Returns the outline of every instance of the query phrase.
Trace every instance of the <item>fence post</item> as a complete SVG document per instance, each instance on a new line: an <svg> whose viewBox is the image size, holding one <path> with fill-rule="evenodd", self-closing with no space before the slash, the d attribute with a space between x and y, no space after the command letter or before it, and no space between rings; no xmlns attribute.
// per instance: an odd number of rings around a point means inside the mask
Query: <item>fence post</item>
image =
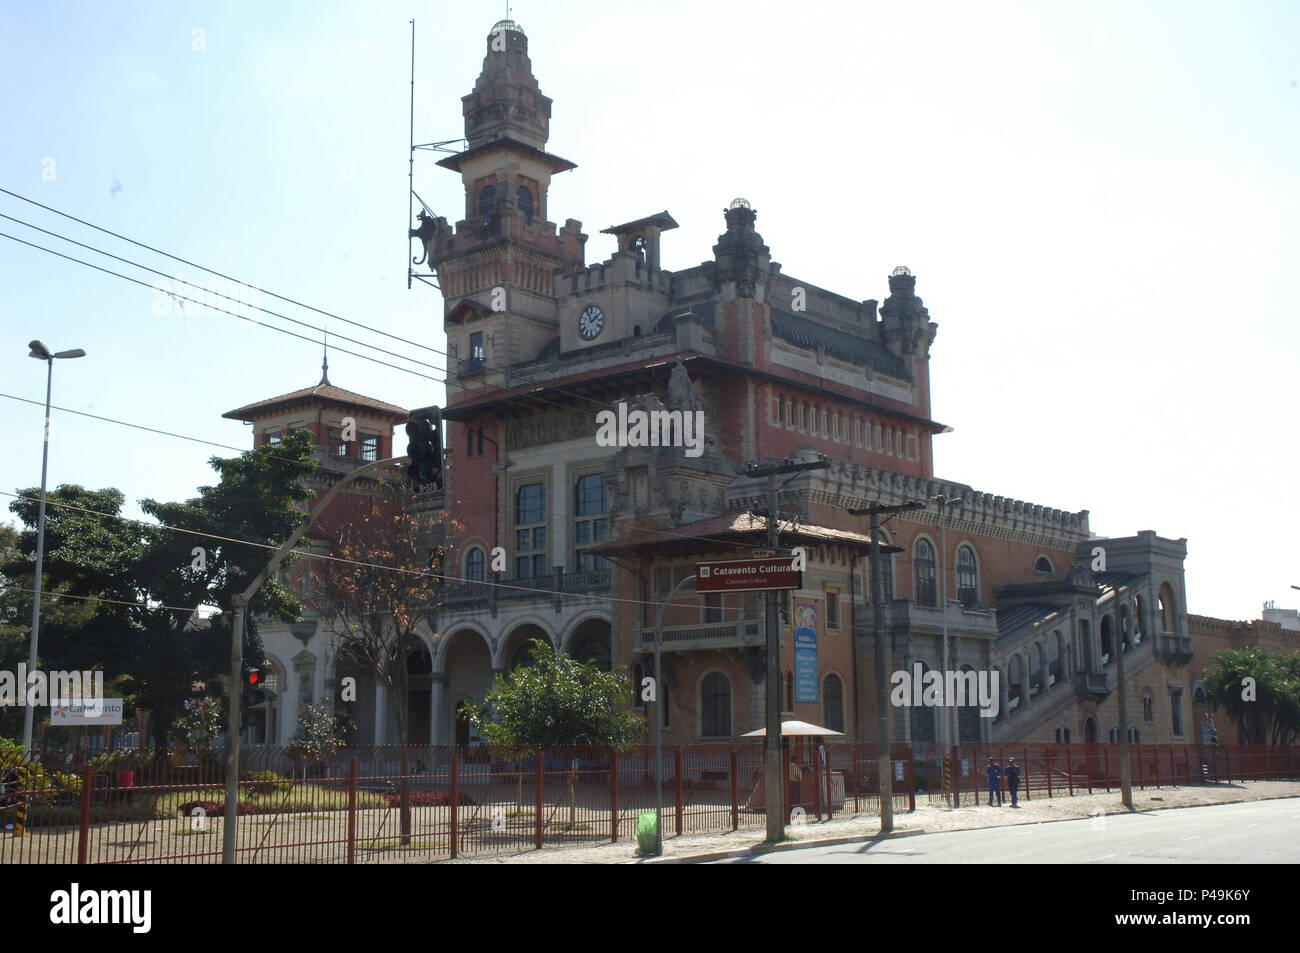
<svg viewBox="0 0 1300 953"><path fill-rule="evenodd" d="M1085 743L1085 749L1087 772L1087 784L1089 796L1093 793L1093 771L1092 771L1095 754L1095 744L1091 744Z"/></svg>
<svg viewBox="0 0 1300 953"><path fill-rule="evenodd" d="M1052 781L1052 750L1050 747L1045 750L1045 769L1047 785L1047 795L1050 800L1053 796Z"/></svg>
<svg viewBox="0 0 1300 953"><path fill-rule="evenodd" d="M1070 797L1073 797L1073 766L1071 746L1067 740L1066 747L1066 768L1068 791Z"/></svg>
<svg viewBox="0 0 1300 953"><path fill-rule="evenodd" d="M1001 801L1006 792L1005 788L1006 784L1005 765L1006 764L1003 747L999 745L998 754L998 765L1000 769L998 774L999 794L999 801Z"/></svg>
<svg viewBox="0 0 1300 953"><path fill-rule="evenodd" d="M1024 796L1025 800L1030 800L1030 795L1029 750L1027 745L1024 751L1024 767L1023 771L1024 777Z"/></svg>
<svg viewBox="0 0 1300 953"><path fill-rule="evenodd" d="M915 793L914 770L915 753L913 749L909 747L908 752L909 756L905 764L904 776L908 794L909 812L915 812L916 808ZM891 795L892 793L892 783L891 785Z"/></svg>
<svg viewBox="0 0 1300 953"><path fill-rule="evenodd" d="M544 842L543 811L544 807L544 755L540 751L535 758L535 813L534 830L535 848L540 850Z"/></svg>
<svg viewBox="0 0 1300 953"><path fill-rule="evenodd" d="M78 864L87 864L89 859L89 832L91 799L93 788L93 768L88 764L84 764L82 772L82 784L80 808L78 851Z"/></svg>
<svg viewBox="0 0 1300 953"><path fill-rule="evenodd" d="M676 748L674 752L674 773L676 828L676 833L680 836L683 831L683 771L682 756L680 748Z"/></svg>
<svg viewBox="0 0 1300 953"><path fill-rule="evenodd" d="M619 817L618 805L619 795L619 767L617 751L612 750L610 757L611 819L611 843L617 842Z"/></svg>
<svg viewBox="0 0 1300 953"><path fill-rule="evenodd" d="M450 778L450 859L456 859L458 855L459 839L459 749L455 749L452 754L449 768Z"/></svg>
<svg viewBox="0 0 1300 953"><path fill-rule="evenodd" d="M1139 745L1132 746L1137 749L1137 761L1139 790L1144 790L1144 786L1142 764L1142 759L1141 746Z"/></svg>
<svg viewBox="0 0 1300 953"><path fill-rule="evenodd" d="M347 864L356 864L356 831L359 767L357 757L349 757L347 835Z"/></svg>
<svg viewBox="0 0 1300 953"><path fill-rule="evenodd" d="M737 752L733 750L730 755L730 776L731 798L731 822L733 831L738 830L738 795L739 791L738 784L738 757Z"/></svg>
<svg viewBox="0 0 1300 953"><path fill-rule="evenodd" d="M1105 775L1106 792L1110 793L1110 784L1111 776L1109 770L1109 745L1103 746L1103 763Z"/></svg>
<svg viewBox="0 0 1300 953"><path fill-rule="evenodd" d="M860 812L859 791L861 784L859 769L858 746L855 744L852 750L852 779L854 794L854 811L855 815Z"/></svg>

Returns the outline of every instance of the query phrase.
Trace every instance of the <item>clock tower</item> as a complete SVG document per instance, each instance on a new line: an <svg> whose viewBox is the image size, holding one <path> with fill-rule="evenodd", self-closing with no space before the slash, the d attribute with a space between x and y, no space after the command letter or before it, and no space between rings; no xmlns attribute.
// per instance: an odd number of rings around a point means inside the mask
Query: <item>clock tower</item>
<svg viewBox="0 0 1300 953"><path fill-rule="evenodd" d="M417 233L423 238L429 267L437 273L444 298L444 323L449 345L448 402L454 405L468 390L505 384L502 368L532 359L558 332L555 279L557 271L584 267L586 238L578 221L569 218L561 229L549 219L548 194L552 176L576 168L574 163L546 151L552 100L542 94L528 58L527 38L519 24L505 19L495 24L486 39L486 56L472 92L462 98L466 149L437 163L462 176L466 215L452 228L444 217L424 218Z"/></svg>

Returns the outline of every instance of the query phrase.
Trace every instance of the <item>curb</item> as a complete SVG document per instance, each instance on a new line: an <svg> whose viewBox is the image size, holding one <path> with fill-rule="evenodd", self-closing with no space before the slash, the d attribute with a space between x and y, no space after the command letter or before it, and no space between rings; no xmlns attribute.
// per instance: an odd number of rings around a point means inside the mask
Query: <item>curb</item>
<svg viewBox="0 0 1300 953"><path fill-rule="evenodd" d="M724 851L668 857L651 858L631 861L632 864L673 864L709 862L717 860L745 857L802 849L835 846L844 844L882 841L927 833L923 828L914 830L896 831L889 834L855 835L829 838L786 841L771 845L764 843L745 848L737 848Z"/></svg>

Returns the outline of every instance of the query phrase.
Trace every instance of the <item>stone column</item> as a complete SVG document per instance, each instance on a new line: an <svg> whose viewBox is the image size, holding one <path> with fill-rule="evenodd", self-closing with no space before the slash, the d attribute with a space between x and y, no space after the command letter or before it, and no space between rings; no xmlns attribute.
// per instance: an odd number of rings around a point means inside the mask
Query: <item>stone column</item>
<svg viewBox="0 0 1300 953"><path fill-rule="evenodd" d="M445 672L434 672L431 677L430 714L430 741L433 746L446 744L443 733L446 720L444 709L446 702L447 676Z"/></svg>
<svg viewBox="0 0 1300 953"><path fill-rule="evenodd" d="M373 744L380 745L387 743L387 712L388 706L387 689L375 679L375 723Z"/></svg>

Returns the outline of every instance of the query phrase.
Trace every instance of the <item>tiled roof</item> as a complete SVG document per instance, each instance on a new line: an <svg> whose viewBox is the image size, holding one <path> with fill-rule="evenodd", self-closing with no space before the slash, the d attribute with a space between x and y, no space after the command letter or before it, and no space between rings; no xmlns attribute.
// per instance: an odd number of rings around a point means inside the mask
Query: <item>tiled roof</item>
<svg viewBox="0 0 1300 953"><path fill-rule="evenodd" d="M250 404L223 414L224 419L251 420L270 415L280 409L307 401L313 400L353 406L376 412L381 416L391 417L395 420L404 419L408 416L408 410L330 384L325 380L317 385Z"/></svg>
<svg viewBox="0 0 1300 953"><path fill-rule="evenodd" d="M742 511L707 518L664 529L643 528L625 537L590 547L589 552L617 553L645 549L668 548L706 539L724 541L729 538L742 539L748 544L761 546L765 541L768 528L766 518ZM796 530L791 520L781 520L778 529L786 541L792 539L869 548L871 538L866 534L809 524L800 522ZM898 552L897 548L882 544L881 552Z"/></svg>
<svg viewBox="0 0 1300 953"><path fill-rule="evenodd" d="M910 375L903 360L882 346L863 337L773 308L771 312L772 332L776 336L807 350L821 350L834 357L857 364L863 364L900 379L909 380Z"/></svg>

